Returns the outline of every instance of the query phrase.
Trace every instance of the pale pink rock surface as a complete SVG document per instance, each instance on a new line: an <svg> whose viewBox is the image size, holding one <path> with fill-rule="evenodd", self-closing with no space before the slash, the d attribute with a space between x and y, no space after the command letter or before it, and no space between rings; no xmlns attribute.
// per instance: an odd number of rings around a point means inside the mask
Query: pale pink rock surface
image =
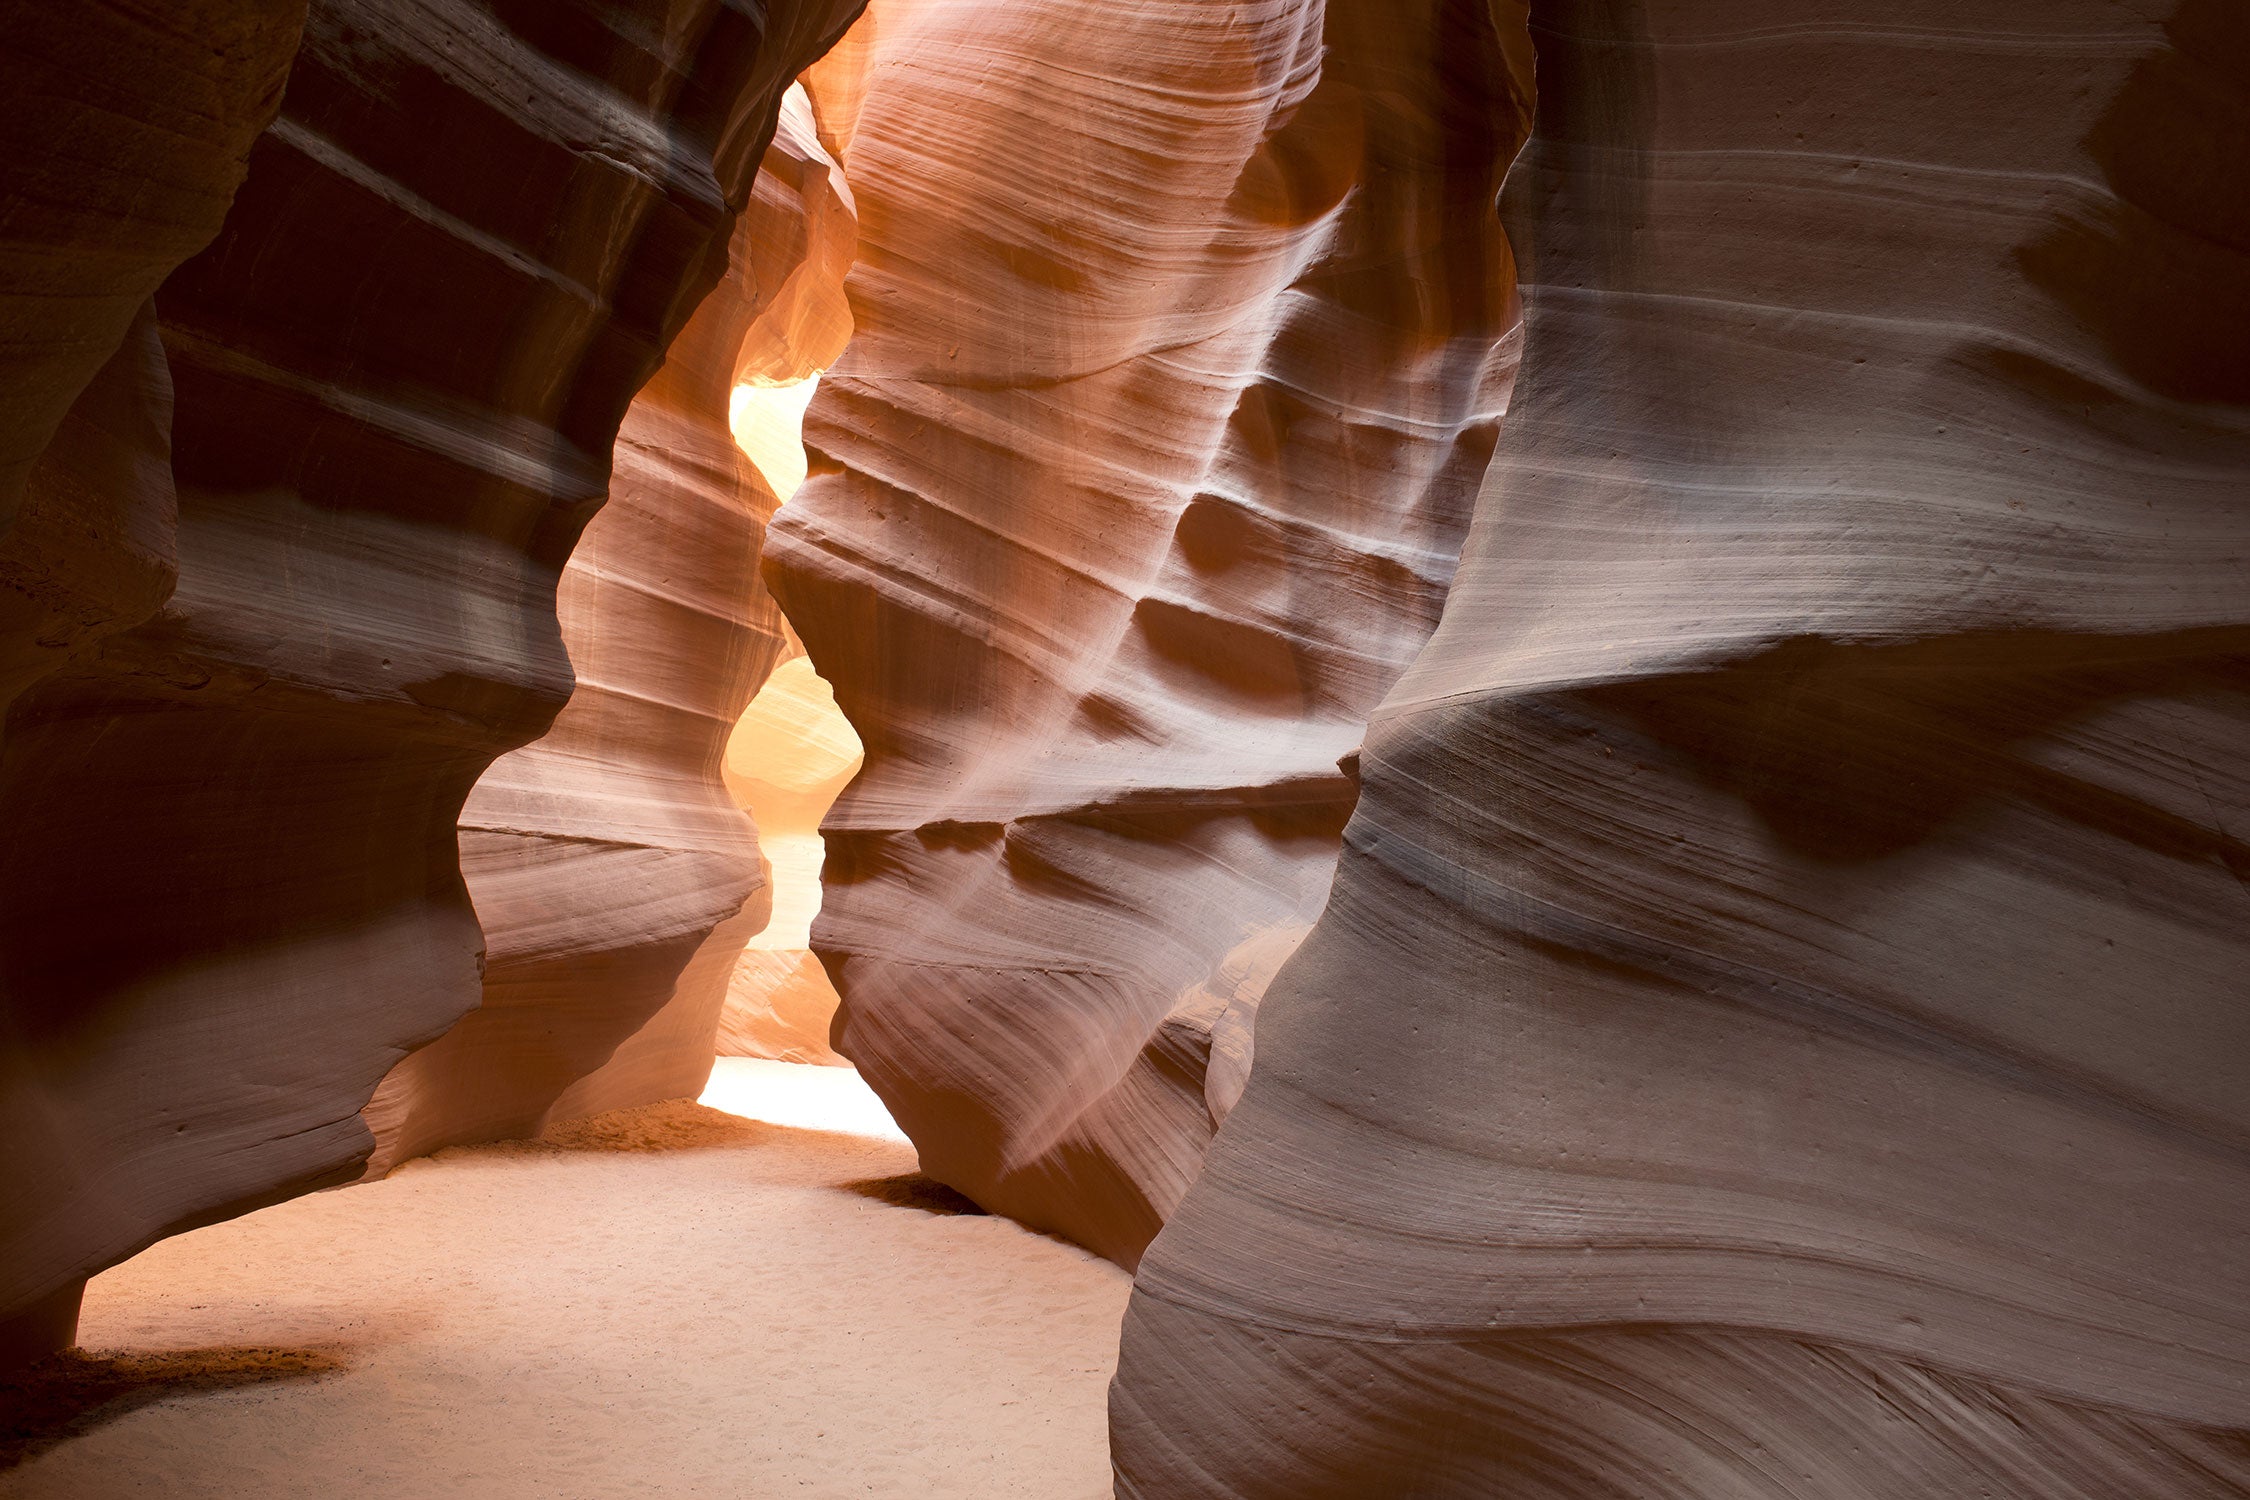
<svg viewBox="0 0 2250 1500"><path fill-rule="evenodd" d="M1527 307L1524 372L1442 626L1369 728L1362 793L1328 909L1263 1000L1254 1073L1197 1182L1141 1265L1111 1407L1121 1497L1663 1497L1674 1500L2238 1498L2250 1487L2250 683L2250 184L2213 143L2250 141L2250 31L2236 5L1663 1L1534 3L1540 129L1509 183Z"/></svg>

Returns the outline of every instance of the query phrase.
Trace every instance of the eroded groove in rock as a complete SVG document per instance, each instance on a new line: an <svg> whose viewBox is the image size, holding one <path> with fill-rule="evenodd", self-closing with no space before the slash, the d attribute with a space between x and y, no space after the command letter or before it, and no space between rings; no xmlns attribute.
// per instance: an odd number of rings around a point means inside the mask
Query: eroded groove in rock
<svg viewBox="0 0 2250 1500"><path fill-rule="evenodd" d="M729 400L741 362L776 368L832 360L849 325L808 328L797 280L830 268L832 240L848 237L849 207L836 193L803 104L785 115L735 235L728 275L705 300L628 412L616 446L609 497L564 567L556 603L577 686L545 736L497 760L478 782L461 815L462 868L488 945L481 1006L391 1071L366 1111L378 1141L370 1173L439 1146L536 1134L545 1121L698 1094L709 1072L720 1010L737 953L769 917L758 832L721 782L720 757L736 721L785 648L780 614L756 577L760 538L778 500L729 434Z"/></svg>
<svg viewBox="0 0 2250 1500"><path fill-rule="evenodd" d="M835 1036L916 1141L926 1170L981 1202L1131 1263L1190 1178L1219 1111L1204 1078L1215 1025L1238 1054L1265 974L1322 906L1354 787L1350 766L1364 718L1435 623L1514 367L1512 270L1492 206L1523 98L1481 2L1377 7L1280 0L1220 8L1189 0L1119 6L1010 3L879 5L808 83L861 207L861 257L849 282L858 332L806 421L815 471L770 538L767 576L866 746L866 767L828 818L824 905L813 936L844 998Z"/></svg>
<svg viewBox="0 0 2250 1500"><path fill-rule="evenodd" d="M804 1063L841 1064L828 1039L838 997L809 945L824 852L819 821L860 764L860 744L803 652L802 642L783 621L780 660L728 737L722 770L729 795L758 822L775 904L766 926L753 936L729 975L717 1036L718 1053ZM804 220L810 239L772 320L788 337L744 346L733 408L734 437L785 504L807 477L801 421L821 371L833 364L851 335L852 321L844 284L857 249L856 206L849 187L826 149L808 97L801 87L791 92L789 110L802 106L805 143L800 171L807 194L819 187L831 212Z"/></svg>
<svg viewBox="0 0 2250 1500"><path fill-rule="evenodd" d="M1934 1494L2235 1496L2250 1486L2249 1006L2250 748L2250 189L2213 154L2250 137L2250 36L2238 7L2191 0L2169 15L2089 1L1794 5L1535 3L1541 125L1508 189L1525 263L1525 372L1440 631L1376 717L1333 899L1264 1002L1256 1071L1198 1181L1142 1265L1111 1409L1121 1496L1589 1496L1889 1500Z"/></svg>
<svg viewBox="0 0 2250 1500"><path fill-rule="evenodd" d="M171 461L178 495L178 589L160 612L18 698L0 776L0 943L11 1023L7 1211L0 1219L0 1313L41 1304L155 1237L353 1175L371 1147L358 1112L385 1071L477 1003L481 940L458 869L453 826L466 793L493 756L540 733L570 688L553 598L561 563L605 491L610 450L626 406L716 277L784 86L848 18L849 5L684 0L631 7L462 0L324 0L312 8L280 117L262 137L218 239L168 280L158 299L175 390Z"/></svg>

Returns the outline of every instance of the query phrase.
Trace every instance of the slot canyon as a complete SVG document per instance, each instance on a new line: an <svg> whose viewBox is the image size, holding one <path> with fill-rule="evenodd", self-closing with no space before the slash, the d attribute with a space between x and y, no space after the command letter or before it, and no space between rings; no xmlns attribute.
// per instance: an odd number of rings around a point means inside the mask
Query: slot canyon
<svg viewBox="0 0 2250 1500"><path fill-rule="evenodd" d="M1166 1500L2250 1500L2250 173L2250 5L2198 0L0 0L0 1500L867 1496Z"/></svg>

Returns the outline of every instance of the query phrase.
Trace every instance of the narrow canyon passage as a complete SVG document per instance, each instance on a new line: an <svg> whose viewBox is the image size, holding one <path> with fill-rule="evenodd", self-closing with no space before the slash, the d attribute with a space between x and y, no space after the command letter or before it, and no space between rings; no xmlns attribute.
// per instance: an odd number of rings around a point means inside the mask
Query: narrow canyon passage
<svg viewBox="0 0 2250 1500"><path fill-rule="evenodd" d="M726 739L722 777L728 796L755 820L770 896L767 918L736 959L718 1024L719 1055L812 1064L844 1064L829 1042L839 997L811 945L812 923L820 908L825 844L819 825L864 760L860 739L779 610L780 656ZM778 515L807 478L802 420L821 379L817 371L795 379L738 383L730 401L729 424L733 437L776 498Z"/></svg>
<svg viewBox="0 0 2250 1500"><path fill-rule="evenodd" d="M0 1500L497 1500L787 1496L1175 1500L2250 1500L2250 173L2250 4L2193 0L0 0Z"/></svg>

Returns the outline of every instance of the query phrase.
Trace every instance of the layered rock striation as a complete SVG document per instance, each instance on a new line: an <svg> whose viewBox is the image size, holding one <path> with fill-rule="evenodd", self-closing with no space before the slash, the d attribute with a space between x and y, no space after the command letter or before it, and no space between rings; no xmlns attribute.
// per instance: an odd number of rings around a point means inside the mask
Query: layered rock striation
<svg viewBox="0 0 2250 1500"><path fill-rule="evenodd" d="M756 818L770 875L773 906L767 925L752 937L729 978L716 1041L719 1054L812 1064L841 1064L828 1039L839 997L809 946L811 921L818 908L824 848L818 824L862 761L859 741L835 704L831 690L804 656L802 643L784 621L781 660L727 738L723 776L729 795ZM808 474L801 422L820 375L843 350L853 327L844 283L856 252L856 208L848 185L826 150L808 98L802 88L791 92L792 107L801 102L808 140L802 175L833 195L834 215L806 222L813 231L786 295L796 331L779 360L753 344L745 347L733 404L734 436L784 505Z"/></svg>
<svg viewBox="0 0 2250 1500"><path fill-rule="evenodd" d="M461 866L487 945L481 1006L392 1070L364 1113L379 1141L370 1173L440 1146L537 1134L547 1121L701 1093L730 976L747 939L767 924L771 905L756 827L722 781L721 760L737 720L786 649L784 624L756 575L761 537L778 498L729 431L730 402L739 367L783 371L832 361L849 327L807 312L804 279L842 280L835 256L849 257L850 209L814 136L801 90L792 90L753 195L734 232L730 267L628 409L615 450L610 492L565 565L556 602L577 685L547 734L497 760L478 781L460 817Z"/></svg>
<svg viewBox="0 0 2250 1500"><path fill-rule="evenodd" d="M540 734L572 686L554 608L560 567L607 489L611 450L625 409L717 277L785 86L850 17L848 4L676 0L625 7L468 0L322 0L310 9L279 116L258 140L216 240L165 281L157 300L173 395L169 470L177 498L177 586L160 610L23 690L12 709L0 779L0 959L7 1020L0 1317L67 1298L76 1281L160 1236L356 1174L373 1144L359 1112L386 1071L478 1004L484 943L460 871L454 827L470 788L495 756ZM122 333L167 244L187 250L223 199L238 120L270 105L281 64L237 34L284 25L276 8L247 5L111 11L173 38L199 78L240 41L227 86L181 109L184 169L148 210L172 226L106 265L101 316ZM99 418L128 437L139 474L161 463L150 397L136 416ZM107 355L60 360L26 379L67 383ZM139 335L132 354L149 371L158 345Z"/></svg>
<svg viewBox="0 0 2250 1500"><path fill-rule="evenodd" d="M1361 798L1327 911L1265 997L1254 1074L1200 1178L1141 1266L1111 1406L1121 1496L1790 1497L2238 1495L2250 1487L2250 926L2250 520L2250 188L2219 162L2250 135L2250 30L2228 5L1649 2L1532 4L1540 123L1508 193L1524 269L1525 369L1441 628L1370 727Z"/></svg>
<svg viewBox="0 0 2250 1500"><path fill-rule="evenodd" d="M981 1202L1131 1264L1192 1175L1217 1113L1203 1077L1218 1015L1246 1017L1265 975L1248 956L1282 951L1320 911L1355 788L1351 767L1364 719L1435 623L1514 367L1512 271L1492 207L1519 108L1508 62L1481 5L1153 4L1010 3L881 4L808 84L861 207L861 253L848 285L858 331L806 418L813 474L769 539L767 577L865 745L866 767L828 816L824 903L813 937L843 998L834 1036L916 1142L926 1170Z"/></svg>
<svg viewBox="0 0 2250 1500"><path fill-rule="evenodd" d="M244 174L251 142L274 117L305 15L304 0L128 0L74 6L10 0L0 7L0 132L0 190L7 211L0 221L0 536L14 528L33 470L99 372L116 360L163 278L212 240ZM27 557L19 546L7 560L6 656L0 658L0 694L11 695L41 672L17 656L23 626L18 597L45 583L58 593L98 592L109 558ZM78 609L49 602L56 620L78 625ZM110 380L119 384L145 357L129 354ZM62 624L49 624L47 650L61 649ZM115 398L85 414L98 429ZM50 529L65 534L100 525L60 523ZM58 452L56 463L83 471L83 462Z"/></svg>

